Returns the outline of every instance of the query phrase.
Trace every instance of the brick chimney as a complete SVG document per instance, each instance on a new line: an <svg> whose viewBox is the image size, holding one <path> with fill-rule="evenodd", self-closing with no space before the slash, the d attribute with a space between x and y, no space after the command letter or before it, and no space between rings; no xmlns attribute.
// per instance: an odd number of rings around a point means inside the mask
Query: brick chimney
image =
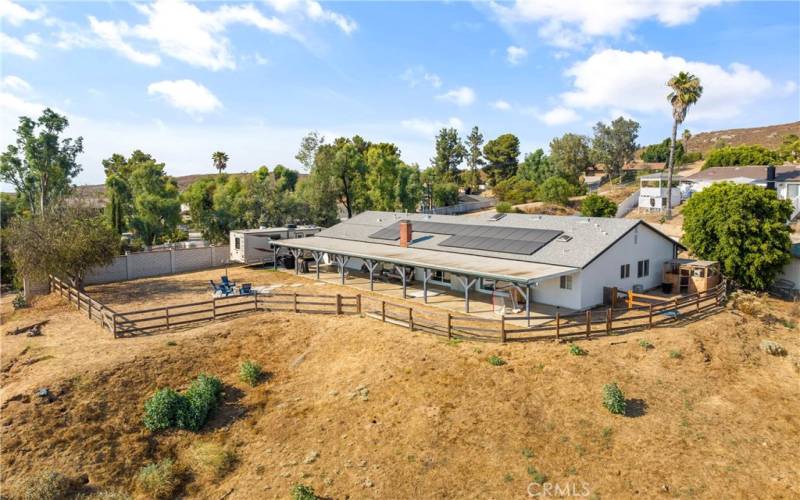
<svg viewBox="0 0 800 500"><path fill-rule="evenodd" d="M412 233L412 225L411 221L405 219L400 221L399 225L400 235L400 246L407 248L411 242L413 238Z"/></svg>

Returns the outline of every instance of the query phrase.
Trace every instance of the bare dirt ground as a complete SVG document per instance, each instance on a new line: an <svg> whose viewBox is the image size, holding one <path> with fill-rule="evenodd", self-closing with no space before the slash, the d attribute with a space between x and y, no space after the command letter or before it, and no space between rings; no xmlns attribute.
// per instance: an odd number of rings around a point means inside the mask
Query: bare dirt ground
<svg viewBox="0 0 800 500"><path fill-rule="evenodd" d="M71 476L88 474L88 488L118 488L135 493L135 476L143 465L169 457L188 467L181 488L186 498L286 498L291 487L302 482L329 498L525 498L533 477L582 491L584 484L595 498L670 497L727 498L798 498L800 490L797 450L800 445L800 377L795 365L800 352L799 305L759 298L747 313L732 309L682 328L661 328L642 333L581 342L589 355L573 357L563 343L502 344L449 342L364 318L265 312L149 337L116 340L55 296L41 298L32 308L11 313L4 300L2 334L2 414L0 422L3 495L17 495L21 481L38 471L55 469ZM159 387L182 389L200 372L215 374L226 384L224 405L202 432L172 431L152 435L141 425L143 402ZM210 479L193 471L186 451L197 442L214 442L236 452L236 468L220 479ZM148 303L152 285L162 290L180 276L105 286L106 301L116 293L116 303ZM616 380L628 398L629 416L612 415L601 405L601 387ZM238 364L245 359L256 359L271 375L254 389L237 380ZM51 320L40 337L5 336L11 328L43 317ZM788 356L769 356L757 347L762 339L776 340L788 350ZM44 401L32 391L48 386L54 401ZM274 279L315 284L283 273L272 273ZM508 364L493 367L486 360L491 355L500 356ZM202 289L203 278L186 275ZM639 339L649 340L653 348L641 348Z"/></svg>

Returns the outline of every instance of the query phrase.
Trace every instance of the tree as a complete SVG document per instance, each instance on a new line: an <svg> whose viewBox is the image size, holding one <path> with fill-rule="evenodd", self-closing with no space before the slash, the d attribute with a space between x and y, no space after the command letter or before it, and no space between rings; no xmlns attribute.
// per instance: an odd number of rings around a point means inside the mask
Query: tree
<svg viewBox="0 0 800 500"><path fill-rule="evenodd" d="M592 140L592 150L596 161L605 164L611 176L618 176L625 164L633 160L635 152L638 148L636 141L640 124L633 120L629 120L619 117L611 122L610 126L598 121L594 128L594 136Z"/></svg>
<svg viewBox="0 0 800 500"><path fill-rule="evenodd" d="M485 163L483 158L482 147L484 140L483 134L481 134L478 127L474 126L471 131L466 140L466 161L468 169L467 175L465 179L464 185L471 190L477 188L480 183L480 177L478 171Z"/></svg>
<svg viewBox="0 0 800 500"><path fill-rule="evenodd" d="M500 201L506 201L512 204L521 204L534 201L538 196L537 183L517 176L511 178L498 182L494 189L494 193Z"/></svg>
<svg viewBox="0 0 800 500"><path fill-rule="evenodd" d="M459 187L455 183L451 183L438 183L433 185L432 190L433 203L435 207L439 207L457 205L459 198Z"/></svg>
<svg viewBox="0 0 800 500"><path fill-rule="evenodd" d="M544 182L547 178L554 176L560 176L561 172L550 160L541 148L540 148L526 155L523 161L518 167L517 176L524 179L540 184Z"/></svg>
<svg viewBox="0 0 800 500"><path fill-rule="evenodd" d="M160 241L174 232L180 220L180 205L178 188L174 180L166 175L163 163L158 163L151 156L136 150L129 161L133 165L128 182L132 193L132 212L128 222L129 226L142 240L145 245L152 245Z"/></svg>
<svg viewBox="0 0 800 500"><path fill-rule="evenodd" d="M790 229L787 222L792 212L791 201L779 200L775 191L758 186L728 183L715 183L690 198L683 209L684 223L684 235L682 241L698 258L719 261L723 273L744 287L756 290L764 290L769 287L781 270L791 259L790 250L791 246Z"/></svg>
<svg viewBox="0 0 800 500"><path fill-rule="evenodd" d="M22 275L36 279L47 279L49 274L68 278L76 288L81 288L86 273L93 268L110 264L119 249L119 238L104 222L103 217L94 210L78 205L60 207L44 217L38 214L32 217L17 217L13 219L4 233L15 267Z"/></svg>
<svg viewBox="0 0 800 500"><path fill-rule="evenodd" d="M436 137L435 156L431 159L431 163L435 170L441 180L451 181L456 179L459 171L458 168L468 153L458 134L457 128L442 128Z"/></svg>
<svg viewBox="0 0 800 500"><path fill-rule="evenodd" d="M780 152L773 151L759 145L741 145L739 146L725 146L711 150L707 154L703 169L719 166L760 165L779 164L783 161Z"/></svg>
<svg viewBox="0 0 800 500"><path fill-rule="evenodd" d="M18 211L18 199L15 194L5 193L0 193L0 234L1 236L3 230L7 228L13 218L19 216ZM10 285L15 284L15 271L6 239L0 236L0 283L4 285Z"/></svg>
<svg viewBox="0 0 800 500"><path fill-rule="evenodd" d="M783 139L778 151L784 161L795 163L800 159L800 137L794 134L788 134Z"/></svg>
<svg viewBox="0 0 800 500"><path fill-rule="evenodd" d="M224 169L226 169L229 158L227 154L221 151L217 151L212 154L212 159L214 166L217 170L220 175Z"/></svg>
<svg viewBox="0 0 800 500"><path fill-rule="evenodd" d="M338 201L344 205L348 218L364 209L369 200L366 191L366 175L367 171L364 153L370 144L357 135L350 139L341 137L336 139L333 144L324 144L319 147L315 155L315 163L312 169L313 181L319 183L321 189L333 189Z"/></svg>
<svg viewBox="0 0 800 500"><path fill-rule="evenodd" d="M386 143L372 144L366 153L367 177L367 183L372 208L378 210L391 211L397 207L397 191L399 170L402 163L399 150L394 144Z"/></svg>
<svg viewBox="0 0 800 500"><path fill-rule="evenodd" d="M311 131L301 139L300 147L295 157L303 166L308 173L314 168L316 156L319 149L325 142L325 138L315 131Z"/></svg>
<svg viewBox="0 0 800 500"><path fill-rule="evenodd" d="M668 186L672 186L675 156L675 149L678 126L685 120L689 107L697 102L702 95L703 89L699 79L694 75L690 73L682 71L668 80L667 85L671 90L667 97L667 99L672 107L673 123L671 138L671 143L670 154L668 162ZM672 206L671 202L672 190L668 188L667 193L667 207L666 218L670 219L672 215Z"/></svg>
<svg viewBox="0 0 800 500"><path fill-rule="evenodd" d="M540 200L550 203L553 203L566 206L569 202L569 198L575 195L575 187L563 178L559 177L551 177L542 184L539 189Z"/></svg>
<svg viewBox="0 0 800 500"><path fill-rule="evenodd" d="M295 170L290 169L280 164L274 168L273 173L274 179L276 184L276 188L282 191L294 191L300 174Z"/></svg>
<svg viewBox="0 0 800 500"><path fill-rule="evenodd" d="M423 190L419 168L417 165L409 166L402 163L398 169L397 194L397 200L398 208L403 210L412 212L416 211L422 198L422 190Z"/></svg>
<svg viewBox="0 0 800 500"><path fill-rule="evenodd" d="M688 143L692 136L692 134L690 130L685 128L682 133L682 138L683 144L685 148L688 148Z"/></svg>
<svg viewBox="0 0 800 500"><path fill-rule="evenodd" d="M491 184L494 185L501 180L506 179L515 175L518 167L518 159L520 152L519 146L520 146L519 140L514 134L504 134L486 143L483 151L487 164L484 169L490 179Z"/></svg>
<svg viewBox="0 0 800 500"><path fill-rule="evenodd" d="M19 197L25 200L32 215L46 214L49 205L56 202L70 191L73 179L81 171L81 167L77 162L77 156L83 152L83 141L80 136L76 139L60 137L69 125L67 118L47 108L36 121L26 117L19 117L19 126L15 131L17 135L16 145L8 145L7 150L0 157L0 179L14 186Z"/></svg>
<svg viewBox="0 0 800 500"><path fill-rule="evenodd" d="M671 138L667 138L660 143L646 146L642 152L641 157L642 161L654 163L666 163L668 162L671 149ZM684 156L684 146L680 141L675 147L675 162L680 163Z"/></svg>
<svg viewBox="0 0 800 500"><path fill-rule="evenodd" d="M615 217L617 210L617 204L605 197L593 193L584 198L581 204L581 215L589 217Z"/></svg>
<svg viewBox="0 0 800 500"><path fill-rule="evenodd" d="M549 146L550 150L549 160L560 172L561 177L576 185L580 184L580 177L585 174L586 170L593 165L588 137L581 135L571 133L567 133L559 138L555 138L551 141Z"/></svg>

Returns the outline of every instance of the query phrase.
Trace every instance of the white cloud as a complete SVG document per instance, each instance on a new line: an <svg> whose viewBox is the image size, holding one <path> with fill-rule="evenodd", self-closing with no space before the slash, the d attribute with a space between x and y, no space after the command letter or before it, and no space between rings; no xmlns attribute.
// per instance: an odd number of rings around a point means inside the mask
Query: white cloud
<svg viewBox="0 0 800 500"><path fill-rule="evenodd" d="M8 35L6 33L0 32L0 53L5 53L20 56L29 59L36 59L38 55L37 51L28 44L18 39Z"/></svg>
<svg viewBox="0 0 800 500"><path fill-rule="evenodd" d="M29 10L24 7L9 0L0 0L0 19L12 25L17 26L25 22L39 20L47 13L43 7L38 8L35 10Z"/></svg>
<svg viewBox="0 0 800 500"><path fill-rule="evenodd" d="M416 66L407 68L401 76L401 79L407 82L410 87L415 87L423 83L427 83L434 88L440 88L442 84L441 78L436 74L428 71L422 66Z"/></svg>
<svg viewBox="0 0 800 500"><path fill-rule="evenodd" d="M561 125L574 122L580 119L580 116L572 109L561 107L556 107L538 116L539 120L550 126Z"/></svg>
<svg viewBox="0 0 800 500"><path fill-rule="evenodd" d="M724 0L516 0L513 5L497 2L490 2L491 9L499 22L510 28L521 23L537 23L539 27L538 34L550 44L564 48L574 48L588 43L593 37L606 36L620 36L639 22L654 20L666 26L675 26L693 22L704 8L720 4Z"/></svg>
<svg viewBox="0 0 800 500"><path fill-rule="evenodd" d="M791 95L797 90L798 86L796 82L791 80L785 82L782 87L782 90L785 95Z"/></svg>
<svg viewBox="0 0 800 500"><path fill-rule="evenodd" d="M401 125L405 128L422 135L430 136L435 135L440 129L448 127L460 130L463 128L463 122L458 118L452 117L446 122L416 118L401 121Z"/></svg>
<svg viewBox="0 0 800 500"><path fill-rule="evenodd" d="M168 103L174 107L190 113L206 113L214 111L222 107L222 104L215 95L204 86L191 80L180 80L170 81L166 80L150 84L147 89L149 95L159 95L165 99Z"/></svg>
<svg viewBox="0 0 800 500"><path fill-rule="evenodd" d="M491 105L494 109L502 111L509 111L511 108L511 104L506 101L501 99L493 102L492 101Z"/></svg>
<svg viewBox="0 0 800 500"><path fill-rule="evenodd" d="M576 63L566 71L566 75L573 78L573 89L560 95L565 107L598 110L618 109L623 112L660 113L670 114L671 110L666 99L668 92L666 82L673 75L681 71L687 71L698 76L704 88L703 96L689 113L689 119L723 119L739 115L748 103L767 94L773 86L772 82L758 71L739 63L732 64L726 69L718 65L686 60L680 57L668 56L656 51L642 52L638 51L630 52L608 49L594 54L587 59Z"/></svg>
<svg viewBox="0 0 800 500"><path fill-rule="evenodd" d="M28 82L21 78L13 75L8 75L3 78L2 83L2 88L5 89L16 92L27 92L31 90L31 86Z"/></svg>
<svg viewBox="0 0 800 500"><path fill-rule="evenodd" d="M348 35L355 31L358 27L357 23L353 20L341 14L323 8L321 4L315 0L265 0L274 10L282 14L295 13L301 13L314 21L323 22L329 22L335 25L342 31Z"/></svg>
<svg viewBox="0 0 800 500"><path fill-rule="evenodd" d="M150 66L156 66L160 64L161 60L157 54L141 52L135 49L129 44L123 41L122 37L126 34L130 33L130 29L126 23L122 22L117 23L112 21L99 21L93 16L89 16L90 27L95 34L102 40L103 44L114 50L134 62Z"/></svg>
<svg viewBox="0 0 800 500"><path fill-rule="evenodd" d="M475 101L476 97L474 90L466 86L462 86L451 90L436 97L439 99L448 101L463 107L471 105Z"/></svg>
<svg viewBox="0 0 800 500"><path fill-rule="evenodd" d="M507 59L510 64L514 65L518 65L522 60L526 58L528 54L527 50L521 47L513 46L509 46L507 49Z"/></svg>

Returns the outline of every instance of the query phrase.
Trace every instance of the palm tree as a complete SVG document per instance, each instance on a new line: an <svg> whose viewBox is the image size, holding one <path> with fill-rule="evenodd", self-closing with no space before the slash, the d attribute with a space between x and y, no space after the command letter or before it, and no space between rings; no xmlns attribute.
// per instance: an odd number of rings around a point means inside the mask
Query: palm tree
<svg viewBox="0 0 800 500"><path fill-rule="evenodd" d="M672 188L675 146L678 126L685 120L689 107L697 102L702 94L703 88L698 77L690 73L681 71L676 75L671 77L667 84L672 91L668 94L667 98L672 107L673 121L668 168L667 211L666 218L670 219L672 214L671 207Z"/></svg>
<svg viewBox="0 0 800 500"><path fill-rule="evenodd" d="M229 159L228 155L221 151L217 151L212 154L212 159L214 166L218 171L221 174L223 170L227 167L227 163Z"/></svg>
<svg viewBox="0 0 800 500"><path fill-rule="evenodd" d="M691 139L692 135L691 131L688 129L684 129L682 135L682 139L684 143L684 147L688 146L687 145L689 140Z"/></svg>

